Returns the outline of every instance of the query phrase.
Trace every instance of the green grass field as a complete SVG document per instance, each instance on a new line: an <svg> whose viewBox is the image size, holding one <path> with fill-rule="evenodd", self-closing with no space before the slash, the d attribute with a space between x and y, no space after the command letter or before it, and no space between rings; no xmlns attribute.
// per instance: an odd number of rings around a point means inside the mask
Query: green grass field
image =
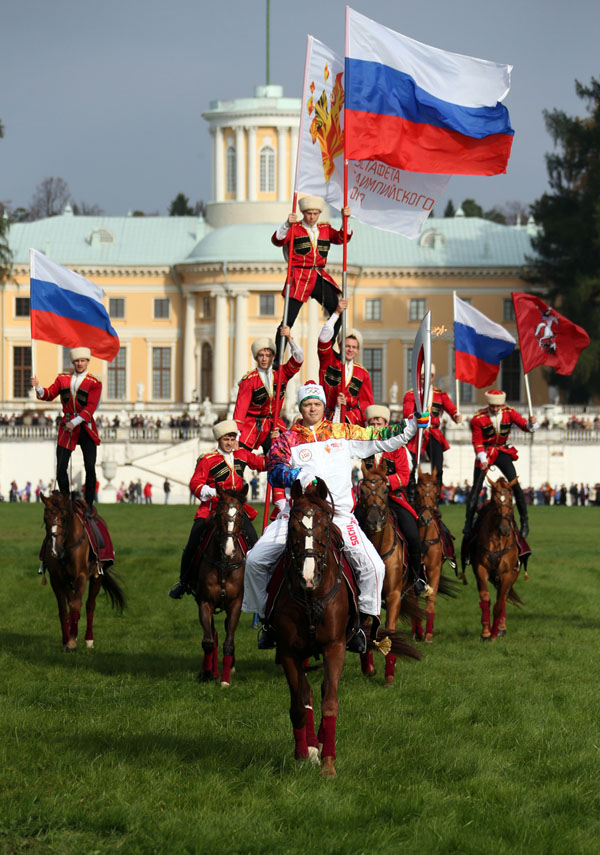
<svg viewBox="0 0 600 855"><path fill-rule="evenodd" d="M63 654L54 595L35 573L43 529L41 506L0 504L1 579L0 852L5 853L345 853L492 853L596 853L600 847L599 599L596 508L533 508L529 582L516 583L525 607L508 606L506 637L493 644L481 644L477 591L471 575L456 600L439 602L435 644L426 648L422 662L398 663L396 686L385 691L382 671L370 682L361 676L358 657L349 655L341 681L335 780L321 780L316 768L294 763L287 686L270 653L258 653L249 615L243 617L237 637L237 669L229 689L196 682L202 654L196 608L189 596L178 603L167 598L194 515L191 507L104 506L99 509L108 522L117 552L117 568L130 604L121 618L99 597L95 625L96 649ZM462 528L463 510L449 507L443 516L455 534Z"/></svg>

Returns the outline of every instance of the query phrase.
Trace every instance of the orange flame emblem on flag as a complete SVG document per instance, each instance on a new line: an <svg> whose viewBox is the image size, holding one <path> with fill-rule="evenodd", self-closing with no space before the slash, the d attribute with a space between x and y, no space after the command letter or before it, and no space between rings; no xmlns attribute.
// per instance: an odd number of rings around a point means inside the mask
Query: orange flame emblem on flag
<svg viewBox="0 0 600 855"><path fill-rule="evenodd" d="M344 92L341 80L343 72L336 74L335 83L329 100L324 89L320 97L314 104L312 94L306 106L309 116L314 112L314 116L309 129L313 145L318 141L320 146L324 173L326 184L335 170L334 159L343 152L343 132L340 125L340 113L344 103ZM327 63L324 68L324 77L326 81L330 75ZM314 83L311 83L311 92L314 92Z"/></svg>

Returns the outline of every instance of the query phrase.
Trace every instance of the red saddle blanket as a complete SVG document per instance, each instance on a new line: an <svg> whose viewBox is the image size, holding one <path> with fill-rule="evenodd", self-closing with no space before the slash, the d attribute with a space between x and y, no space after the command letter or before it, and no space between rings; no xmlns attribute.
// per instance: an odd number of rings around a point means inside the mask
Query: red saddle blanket
<svg viewBox="0 0 600 855"><path fill-rule="evenodd" d="M266 618L268 622L285 580L284 566L285 567L286 554L284 553L281 557L269 582L267 589L268 596L266 610ZM350 615L358 616L359 612L358 605L358 597L359 589L351 566L348 562L343 551L339 554L342 565L342 574L347 586L349 594Z"/></svg>
<svg viewBox="0 0 600 855"><path fill-rule="evenodd" d="M92 508L90 517L85 516L87 506L84 503L76 502L75 507L75 511L78 517L83 524L92 550L104 567L114 564L115 557L114 550L106 522L98 513L95 507Z"/></svg>
<svg viewBox="0 0 600 855"><path fill-rule="evenodd" d="M470 534L467 539L467 545L469 549L473 548L475 545L480 526L487 513L491 510L492 506L491 500L480 506L477 517ZM528 559L531 554L531 550L527 542L520 532L515 519L513 517L512 524L513 533L516 539L519 552L519 561L526 565Z"/></svg>

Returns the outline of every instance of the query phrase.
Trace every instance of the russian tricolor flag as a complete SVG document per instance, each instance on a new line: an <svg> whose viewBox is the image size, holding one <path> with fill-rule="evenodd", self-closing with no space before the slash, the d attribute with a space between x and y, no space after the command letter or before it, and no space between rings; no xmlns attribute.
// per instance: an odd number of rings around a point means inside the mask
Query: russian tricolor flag
<svg viewBox="0 0 600 855"><path fill-rule="evenodd" d="M346 139L345 158L355 160L372 159L412 172L448 174L493 175L505 172L514 134L507 109L501 103L510 89L511 66L447 52L418 42L385 27L347 7L345 121Z"/></svg>
<svg viewBox="0 0 600 855"><path fill-rule="evenodd" d="M80 275L54 262L35 249L30 249L30 300L31 334L32 339L42 340L68 347L88 346L92 355L111 362L119 351L120 344L118 336L111 324L109 316L101 300L105 295L103 289Z"/></svg>
<svg viewBox="0 0 600 855"><path fill-rule="evenodd" d="M475 309L471 305L460 299L454 294L454 334L455 356L455 375L457 380L469 383L479 388L493 384L497 377L501 360L513 352L517 341L504 327L490 320L487 316Z"/></svg>

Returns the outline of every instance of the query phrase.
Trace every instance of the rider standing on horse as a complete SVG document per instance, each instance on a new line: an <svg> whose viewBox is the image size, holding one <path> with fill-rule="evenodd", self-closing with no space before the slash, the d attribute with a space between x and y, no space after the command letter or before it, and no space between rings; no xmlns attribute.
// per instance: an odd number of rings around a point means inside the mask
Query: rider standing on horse
<svg viewBox="0 0 600 855"><path fill-rule="evenodd" d="M268 458L269 480L274 487L290 487L298 479L304 488L318 476L326 482L335 510L333 521L341 530L345 554L355 572L360 590L359 601L362 623L370 616L378 617L381 609L381 593L385 570L383 562L373 545L360 528L353 514L354 499L352 491L351 473L353 457L365 458L375 453L393 450L408 443L417 430L417 418L386 428L365 428L354 425L333 424L324 418L326 399L323 387L310 381L299 389L298 398L301 420L275 440ZM285 550L288 530L287 514L281 514L267 528L254 548L247 554L243 611L265 615L268 582L280 557ZM351 640L349 649L360 653L366 650L366 638L362 632ZM273 634L267 629L259 638L259 649L265 649L274 646Z"/></svg>
<svg viewBox="0 0 600 855"><path fill-rule="evenodd" d="M343 364L341 355L333 351L334 331L341 314L348 307L348 300L340 299L334 312L322 328L318 339L319 373L319 381L326 393L326 412L328 418L332 419L337 406L345 407L345 423L365 425L365 409L373 403L373 394L370 376L366 368L355 361L362 344L362 335L355 329L347 329L345 341L345 358Z"/></svg>
<svg viewBox="0 0 600 855"><path fill-rule="evenodd" d="M465 525L462 534L470 534L479 496L487 469L494 464L499 468L508 481L514 480L517 476L513 461L518 458L518 451L513 447L508 445L508 439L513 423L526 432L534 432L540 426L533 415L527 420L511 407L505 406L506 395L502 390L492 389L485 393L488 406L480 410L472 417L471 424L472 440L476 456L472 488L467 500ZM526 538L529 532L528 515L524 494L518 481L512 488L520 518L520 530L522 537Z"/></svg>
<svg viewBox="0 0 600 855"><path fill-rule="evenodd" d="M289 256L289 247L291 239L291 225L296 224L293 233L294 237L292 250L290 294L286 323L292 327L303 304L311 297L321 303L329 315L334 314L340 294L339 286L326 270L327 257L331 244L343 244L343 229L336 230L328 223L317 223L324 207L324 200L318 196L306 196L298 201L301 214L293 212L288 215L287 221L278 228L271 239L274 246L283 247L286 260ZM351 213L350 206L342 208L342 217L349 217ZM280 334L278 329L276 340L278 354ZM347 240L351 238L352 232L348 229ZM338 318L338 327L341 322Z"/></svg>
<svg viewBox="0 0 600 855"><path fill-rule="evenodd" d="M435 365L431 363L431 380L429 396L429 401L425 403L425 408L431 412L431 425L424 433L422 441L422 450L426 450L431 464L437 471L438 481L441 488L443 469L443 454L450 446L440 428L440 423L444 410L456 424L461 424L462 416L447 393L433 385L435 374ZM403 402L403 418L409 418L415 411L415 391L411 389L406 392ZM410 443L409 448L414 459L417 453L417 444L416 439Z"/></svg>
<svg viewBox="0 0 600 855"><path fill-rule="evenodd" d="M57 481L60 492L66 495L70 493L69 479L67 470L72 451L79 445L82 450L86 477L85 484L85 498L88 508L87 515L91 513L96 491L96 472L95 468L97 447L101 442L93 416L101 398L102 384L100 379L88 371L91 353L88 347L76 347L69 352L75 370L62 372L48 388L42 387L36 375L31 377L31 385L36 391L37 398L46 401L53 401L59 394L64 414L60 420L57 444Z"/></svg>
<svg viewBox="0 0 600 855"><path fill-rule="evenodd" d="M243 476L246 467L263 472L267 465L263 456L258 456L243 448L237 449L238 426L235 420L227 420L216 424L213 428L213 434L217 444L217 449L202 456L198 459L195 471L190 481L190 491L200 502L187 544L182 555L179 581L169 590L169 596L174 599L181 599L184 593L192 593L194 571L194 560L196 553L206 534L218 502L216 486L231 490L240 491L245 483ZM245 505L242 526L243 533L248 549L257 542L257 536L251 521L257 514L256 510L249 505Z"/></svg>
<svg viewBox="0 0 600 855"><path fill-rule="evenodd" d="M281 367L273 368L276 352L275 343L269 338L259 338L252 343L252 355L256 362L256 368L244 375L240 382L233 417L241 425L239 444L250 451L261 446L265 454L270 447L273 429L285 429L286 425L280 417L274 425L274 411L277 383L279 376L281 385L280 399L282 403L287 383L300 369L304 361L304 353L302 347L292 338L290 326L282 327L282 335L290 340L291 358Z"/></svg>
<svg viewBox="0 0 600 855"><path fill-rule="evenodd" d="M366 458L363 463L368 470L385 466L389 490L388 505L407 544L410 570L413 582L413 589L417 595L426 593L428 588L425 572L422 561L421 543L417 523L417 514L406 498L405 491L409 484L412 463L408 449L405 445L392 451L380 452ZM387 427L390 422L390 409L385 405L372 405L366 408L365 414L368 426L377 427Z"/></svg>

